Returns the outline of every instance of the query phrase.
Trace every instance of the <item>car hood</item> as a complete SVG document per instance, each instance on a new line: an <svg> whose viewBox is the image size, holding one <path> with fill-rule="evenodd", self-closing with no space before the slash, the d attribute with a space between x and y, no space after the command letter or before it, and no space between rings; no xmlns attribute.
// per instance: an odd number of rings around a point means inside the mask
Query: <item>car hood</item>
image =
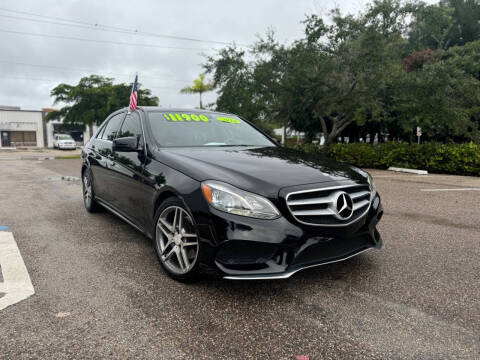
<svg viewBox="0 0 480 360"><path fill-rule="evenodd" d="M290 186L332 181L351 180L365 182L366 178L352 167L332 160L322 155L307 153L282 147L213 147L211 148L163 148L155 151L155 158L175 169L199 181L210 180L216 180L225 182L245 190L269 197L277 197L279 189Z"/></svg>

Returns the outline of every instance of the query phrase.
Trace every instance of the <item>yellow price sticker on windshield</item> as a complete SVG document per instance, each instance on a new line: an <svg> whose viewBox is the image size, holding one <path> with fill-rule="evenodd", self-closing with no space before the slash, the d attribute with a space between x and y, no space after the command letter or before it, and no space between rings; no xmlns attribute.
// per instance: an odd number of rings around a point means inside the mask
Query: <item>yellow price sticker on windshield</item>
<svg viewBox="0 0 480 360"><path fill-rule="evenodd" d="M163 115L166 120L170 122L209 122L209 121L208 117L202 114L198 114L176 113L164 113Z"/></svg>
<svg viewBox="0 0 480 360"><path fill-rule="evenodd" d="M226 117L220 117L216 119L220 121L222 122L229 123L240 123L240 120L238 119Z"/></svg>

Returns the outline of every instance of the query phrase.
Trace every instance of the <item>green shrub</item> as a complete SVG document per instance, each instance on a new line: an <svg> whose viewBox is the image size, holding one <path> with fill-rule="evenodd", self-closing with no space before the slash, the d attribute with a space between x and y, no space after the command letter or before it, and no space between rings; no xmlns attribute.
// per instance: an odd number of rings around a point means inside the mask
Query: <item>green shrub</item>
<svg viewBox="0 0 480 360"><path fill-rule="evenodd" d="M361 143L345 144L340 143L331 145L328 149L328 153L330 157L340 161L346 162L359 167L385 169L391 166L425 170L435 173L442 173L462 175L469 175L480 176L480 146L472 143L460 144L446 144L434 143L414 144L391 142L374 145ZM322 151L317 146L306 145L301 147L304 151L311 152Z"/></svg>

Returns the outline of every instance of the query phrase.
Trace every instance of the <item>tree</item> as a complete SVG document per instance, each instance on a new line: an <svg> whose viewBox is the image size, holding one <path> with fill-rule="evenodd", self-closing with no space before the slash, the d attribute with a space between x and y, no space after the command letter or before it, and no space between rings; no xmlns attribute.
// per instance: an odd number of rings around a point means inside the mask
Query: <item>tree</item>
<svg viewBox="0 0 480 360"><path fill-rule="evenodd" d="M209 57L205 69L212 74L220 95L217 101L217 107L223 110L232 110L255 121L281 122L305 133L307 141L311 141L320 131L325 136L327 145L333 142L352 122L377 124L387 117L388 112L385 107L390 101L390 77L401 70L401 49L405 42L402 36L407 12L398 1L375 2L365 17L341 16L337 9L331 12L332 25L327 25L320 16L312 15L305 20L305 38L296 41L289 47L278 44L270 33L252 47L249 56L254 59L248 63L245 59L245 52L231 48L220 51L217 57Z"/></svg>
<svg viewBox="0 0 480 360"><path fill-rule="evenodd" d="M320 132L325 136L327 146L347 135L351 140L383 138L387 134L391 139L410 140L413 129L417 126L424 128L425 138L441 141L460 140L479 140L480 112L480 41L471 41L478 38L475 28L480 25L476 16L479 6L471 0L446 0L432 6L416 1L407 3L399 0L375 0L359 15L342 15L338 9L331 10L329 22L314 14L305 18L305 36L288 46L279 44L270 32L247 50L229 47L208 58L204 69L212 75L219 95L216 104L218 110L234 112L259 124L283 124L305 133L306 142L312 141Z"/></svg>
<svg viewBox="0 0 480 360"><path fill-rule="evenodd" d="M414 50L421 50L428 48L435 50L438 49L446 49L453 44L452 34L455 26L454 17L455 9L443 3L428 5L421 3L413 13L413 18L408 35L410 44Z"/></svg>
<svg viewBox="0 0 480 360"><path fill-rule="evenodd" d="M246 52L233 46L222 49L215 57L208 57L204 67L207 73L212 75L214 87L218 89L218 95L215 106L217 111L233 113L241 116L253 122L264 131L271 132L274 125L280 118L275 112L275 92L271 89L277 85L277 77L281 70L281 65L270 61L264 61L259 58L254 62L246 62ZM270 39L267 35L269 40L265 42L260 41L250 53L260 54L265 51L264 46L270 46Z"/></svg>
<svg viewBox="0 0 480 360"><path fill-rule="evenodd" d="M203 109L202 98L202 93L210 91L214 88L213 84L207 83L205 81L205 74L200 74L198 78L194 80L193 84L192 86L181 89L181 93L186 94L191 94L198 93L200 98L200 109Z"/></svg>
<svg viewBox="0 0 480 360"><path fill-rule="evenodd" d="M470 42L462 46L456 46L452 47L446 51L438 52L436 55L437 61L445 62L462 72L462 77L467 79L467 82L460 85L465 86L464 92L469 88L469 92L463 93L471 100L465 103L465 110L467 110L470 115L473 122L477 124L476 129L480 132L480 46L480 40L476 41ZM470 134L466 134L466 139L471 138ZM476 131L474 126L473 132ZM467 83L471 85L467 87Z"/></svg>
<svg viewBox="0 0 480 360"><path fill-rule="evenodd" d="M458 45L464 45L472 41L480 40L480 4L475 0L444 0L441 2L447 4L454 9L453 18L453 26L451 46Z"/></svg>
<svg viewBox="0 0 480 360"><path fill-rule="evenodd" d="M91 75L81 79L77 85L60 84L51 91L51 96L54 97L54 104L63 103L63 107L56 111L49 112L46 116L47 121L63 119L63 123L81 124L90 128L90 133L92 136L92 125L97 125L103 122L109 114L123 107L128 106L132 85L123 83L117 84L113 84L113 79L95 75ZM138 106L158 105L158 98L151 95L151 91L147 89L140 89L141 84L138 84Z"/></svg>
<svg viewBox="0 0 480 360"><path fill-rule="evenodd" d="M436 4L428 5L422 2L411 6L415 9L412 12L413 17L408 35L410 43L414 50L421 50L427 47L436 50L436 49L445 50L452 46L463 45L480 39L480 4L474 0L443 0Z"/></svg>
<svg viewBox="0 0 480 360"><path fill-rule="evenodd" d="M421 127L425 139L440 141L446 141L450 139L467 140L479 140L478 124L473 121L472 116L477 113L480 105L480 84L478 80L447 61L437 61L430 64L425 64L421 70L412 71L405 74L395 86L395 97L393 107L396 112L395 121L406 137L412 137L414 130L417 126Z"/></svg>
<svg viewBox="0 0 480 360"><path fill-rule="evenodd" d="M372 7L366 16L356 18L350 15L343 17L337 9L331 12L333 24L327 26L322 19L314 15L307 18L305 39L296 42L288 51L288 63L278 88L283 95L277 97L281 100L278 106L283 107L282 113L288 114L290 122L296 130L305 132L307 141L312 139L316 133L322 132L327 146L337 139L348 127L355 123L361 125L369 124L372 139L386 127L385 122L388 117L392 94L392 80L401 70L400 55L405 42L402 36L406 11L395 2L387 1L387 7L384 3L376 4L379 8Z"/></svg>
<svg viewBox="0 0 480 360"><path fill-rule="evenodd" d="M429 47L425 49L420 51L415 51L403 59L406 73L413 71L421 70L425 64L433 62L434 58L433 53Z"/></svg>

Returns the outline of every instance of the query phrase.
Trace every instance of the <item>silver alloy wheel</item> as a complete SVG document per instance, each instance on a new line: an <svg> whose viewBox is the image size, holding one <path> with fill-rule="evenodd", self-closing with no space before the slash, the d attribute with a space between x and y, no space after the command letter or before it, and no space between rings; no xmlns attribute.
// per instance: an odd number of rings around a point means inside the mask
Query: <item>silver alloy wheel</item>
<svg viewBox="0 0 480 360"><path fill-rule="evenodd" d="M83 194L85 205L87 208L91 205L92 197L92 188L90 180L90 178L88 175L88 170L86 170L83 176Z"/></svg>
<svg viewBox="0 0 480 360"><path fill-rule="evenodd" d="M182 208L178 206L169 206L163 210L158 219L156 235L157 247L160 252L160 257L162 262L168 269L177 274L184 274L190 271L195 264L198 253L198 240L192 219L188 213Z"/></svg>

